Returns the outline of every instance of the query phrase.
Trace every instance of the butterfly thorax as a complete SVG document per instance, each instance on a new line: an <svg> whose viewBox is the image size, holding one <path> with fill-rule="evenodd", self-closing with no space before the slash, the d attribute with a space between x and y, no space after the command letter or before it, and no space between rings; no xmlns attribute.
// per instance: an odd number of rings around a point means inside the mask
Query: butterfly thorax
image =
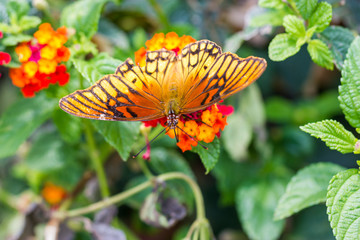
<svg viewBox="0 0 360 240"><path fill-rule="evenodd" d="M175 129L178 123L179 117L179 115L175 114L176 113L172 110L170 110L169 114L167 116L167 124L170 129Z"/></svg>

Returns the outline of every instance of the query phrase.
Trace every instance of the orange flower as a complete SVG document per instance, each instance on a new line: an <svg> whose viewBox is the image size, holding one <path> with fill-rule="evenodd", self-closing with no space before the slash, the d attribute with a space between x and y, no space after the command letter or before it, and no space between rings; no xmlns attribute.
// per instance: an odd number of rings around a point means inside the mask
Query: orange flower
<svg viewBox="0 0 360 240"><path fill-rule="evenodd" d="M39 68L39 72L41 73L50 74L55 72L56 70L57 62L55 60L41 59L38 62Z"/></svg>
<svg viewBox="0 0 360 240"><path fill-rule="evenodd" d="M39 26L39 30L34 33L34 39L28 42L19 44L15 50L22 64L21 68L14 69L10 69L10 76L14 85L20 87L22 92L25 97L34 97L36 92L48 87L51 84L59 83L60 87L68 82L69 78L65 65L57 65L68 60L70 56L70 50L64 46L63 46L67 40L67 31L65 27L60 27L55 31L48 22Z"/></svg>
<svg viewBox="0 0 360 240"><path fill-rule="evenodd" d="M54 31L50 24L48 23L44 23L39 26L39 30L34 33L34 36L37 40L39 44L47 44L51 39L53 35Z"/></svg>
<svg viewBox="0 0 360 240"><path fill-rule="evenodd" d="M147 46L147 51L151 51L163 49L165 40L164 33L158 33L154 35L152 39L146 41L145 45ZM170 48L169 50L171 50Z"/></svg>
<svg viewBox="0 0 360 240"><path fill-rule="evenodd" d="M25 62L28 61L28 60L31 56L32 52L28 45L23 43L20 44L20 45L15 48L15 51L19 57L19 61L21 62Z"/></svg>
<svg viewBox="0 0 360 240"><path fill-rule="evenodd" d="M215 104L207 108L187 115L181 116L175 130L169 130L166 134L172 138L175 138L175 132L178 139L177 146L183 151L191 150L195 146L199 143L196 141L202 141L209 143L213 141L216 136L220 137L220 130L223 130L226 124L227 115L231 114L233 111L232 107L221 106ZM196 41L193 37L184 35L185 36L179 37L174 31L166 34L160 33L154 35L153 38L146 42L146 48L142 47L135 54L135 61L138 65L143 66L145 65L146 53L149 51L159 50L163 48L173 51L177 54L188 44ZM145 121L145 126L155 127L159 123L166 128L166 118L162 118L150 121Z"/></svg>
<svg viewBox="0 0 360 240"><path fill-rule="evenodd" d="M41 194L45 200L47 202L51 205L57 205L63 200L66 198L67 192L62 187L54 185L55 184L50 183L46 183L43 189L42 190Z"/></svg>
<svg viewBox="0 0 360 240"><path fill-rule="evenodd" d="M171 33L167 33L166 36L164 43L164 47L167 49L173 50L174 49L179 48L180 43L180 39L176 33L174 32L169 32Z"/></svg>
<svg viewBox="0 0 360 240"><path fill-rule="evenodd" d="M54 59L57 53L57 49L47 45L42 48L41 48L40 52L40 56L45 59L50 59L48 60Z"/></svg>
<svg viewBox="0 0 360 240"><path fill-rule="evenodd" d="M140 66L145 66L146 53L146 49L143 47L141 48L137 51L135 53L135 62Z"/></svg>
<svg viewBox="0 0 360 240"><path fill-rule="evenodd" d="M23 65L23 69L27 76L27 77L31 78L35 75L38 70L38 66L36 62L31 61L29 62L25 62Z"/></svg>

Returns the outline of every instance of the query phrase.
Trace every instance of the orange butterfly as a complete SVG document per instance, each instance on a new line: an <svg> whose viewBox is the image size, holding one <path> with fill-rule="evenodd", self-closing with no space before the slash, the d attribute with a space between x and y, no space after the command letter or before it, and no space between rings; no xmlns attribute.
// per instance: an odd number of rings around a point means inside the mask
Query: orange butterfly
<svg viewBox="0 0 360 240"><path fill-rule="evenodd" d="M142 67L136 66L130 58L117 68L115 74L106 75L92 86L84 90L79 90L62 98L59 104L64 111L73 115L85 118L118 121L146 121L166 117L168 129L176 129L180 115L194 112L205 108L240 91L259 78L266 68L267 64L265 59L251 56L244 59L232 53L223 53L218 45L208 40L202 40L186 45L177 56L173 51L161 50L148 52L146 56L146 65Z"/></svg>

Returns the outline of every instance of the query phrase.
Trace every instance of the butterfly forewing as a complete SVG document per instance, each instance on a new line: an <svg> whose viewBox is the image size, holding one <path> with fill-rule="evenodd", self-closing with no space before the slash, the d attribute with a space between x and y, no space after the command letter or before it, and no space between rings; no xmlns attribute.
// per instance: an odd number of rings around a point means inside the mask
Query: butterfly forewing
<svg viewBox="0 0 360 240"><path fill-rule="evenodd" d="M266 68L266 62L264 59L255 57L241 58L234 54L230 53L224 53L219 56L201 77L193 80L194 84L193 90L191 90L182 103L183 113L190 113L204 108L230 96L246 87L256 80L257 80Z"/></svg>

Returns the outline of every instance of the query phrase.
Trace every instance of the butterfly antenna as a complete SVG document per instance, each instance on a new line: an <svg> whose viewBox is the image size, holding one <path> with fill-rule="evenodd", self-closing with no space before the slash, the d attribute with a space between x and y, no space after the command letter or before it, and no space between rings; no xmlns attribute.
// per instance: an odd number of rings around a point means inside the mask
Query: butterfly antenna
<svg viewBox="0 0 360 240"><path fill-rule="evenodd" d="M202 121L203 120L196 119L186 115L183 115L183 117L186 117L192 120L200 122L203 124L205 124L207 126L212 128L213 127L208 124Z"/></svg>
<svg viewBox="0 0 360 240"><path fill-rule="evenodd" d="M148 145L149 145L158 137L165 131L166 131L167 128L165 128L160 132L146 144L145 145L137 154L133 155L133 158L136 158L141 152L145 150Z"/></svg>
<svg viewBox="0 0 360 240"><path fill-rule="evenodd" d="M202 147L206 150L208 150L208 148L204 145L202 144L196 139L192 136L190 135L181 128L177 126L176 127L178 128L184 133L188 136L195 141Z"/></svg>

